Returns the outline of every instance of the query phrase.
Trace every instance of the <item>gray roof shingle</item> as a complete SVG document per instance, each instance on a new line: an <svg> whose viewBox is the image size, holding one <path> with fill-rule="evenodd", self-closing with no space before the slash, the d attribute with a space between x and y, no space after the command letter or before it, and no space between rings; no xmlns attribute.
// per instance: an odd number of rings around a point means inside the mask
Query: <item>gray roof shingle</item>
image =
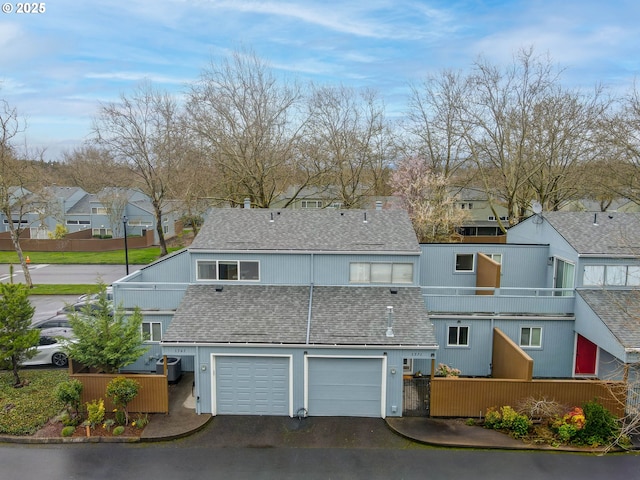
<svg viewBox="0 0 640 480"><path fill-rule="evenodd" d="M580 254L625 255L638 256L640 252L640 213L628 213L606 212L599 213L579 212L547 212L542 215L556 231Z"/></svg>
<svg viewBox="0 0 640 480"><path fill-rule="evenodd" d="M190 246L190 250L236 251L241 250L366 252L412 252L419 253L420 248L410 220L406 212L399 210L366 211L362 210L338 210L330 209L314 210L234 209L212 209L198 235Z"/></svg>
<svg viewBox="0 0 640 480"><path fill-rule="evenodd" d="M591 289L577 291L580 296L600 318L612 333L625 348L640 348L640 290L618 290Z"/></svg>
<svg viewBox="0 0 640 480"><path fill-rule="evenodd" d="M310 286L224 285L222 291L216 291L216 285L191 285L188 289L163 338L163 342L291 344L306 344L310 293ZM434 329L429 320L419 287L396 288L397 293L393 295L388 287L314 287L311 325L309 343L317 345L411 345L436 346ZM393 322L394 337L386 337L388 304L394 307Z"/></svg>

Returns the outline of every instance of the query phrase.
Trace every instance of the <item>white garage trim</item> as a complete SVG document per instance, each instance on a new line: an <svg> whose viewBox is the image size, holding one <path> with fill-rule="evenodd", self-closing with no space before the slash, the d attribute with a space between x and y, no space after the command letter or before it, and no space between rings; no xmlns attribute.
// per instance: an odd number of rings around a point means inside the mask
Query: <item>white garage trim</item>
<svg viewBox="0 0 640 480"><path fill-rule="evenodd" d="M292 355L282 354L281 355L275 354L261 354L239 353L212 353L210 358L211 374L211 407L212 415L217 415L217 380L216 357L253 357L284 358L288 359L288 413L290 417L293 417L293 368Z"/></svg>
<svg viewBox="0 0 640 480"><path fill-rule="evenodd" d="M356 355L304 355L304 406L307 411L309 411L309 359L316 358L339 359L372 359L381 360L380 385L381 385L380 402L380 418L386 418L386 404L387 382L386 374L387 366L387 356L385 355L374 356Z"/></svg>

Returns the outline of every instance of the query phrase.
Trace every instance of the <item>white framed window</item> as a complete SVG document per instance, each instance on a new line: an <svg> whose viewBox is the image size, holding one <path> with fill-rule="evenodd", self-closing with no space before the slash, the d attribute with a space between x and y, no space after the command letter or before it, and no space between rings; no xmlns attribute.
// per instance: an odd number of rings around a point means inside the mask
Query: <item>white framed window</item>
<svg viewBox="0 0 640 480"><path fill-rule="evenodd" d="M502 254L496 253L485 253L483 252L484 255L490 258L496 262L497 263L502 265Z"/></svg>
<svg viewBox="0 0 640 480"><path fill-rule="evenodd" d="M197 280L204 280L259 281L260 277L258 261L217 260L196 260L196 276Z"/></svg>
<svg viewBox="0 0 640 480"><path fill-rule="evenodd" d="M522 347L537 348L541 348L542 332L542 327L521 327L520 334L520 341L519 345Z"/></svg>
<svg viewBox="0 0 640 480"><path fill-rule="evenodd" d="M475 255L472 253L457 253L455 256L455 272L473 272L475 268Z"/></svg>
<svg viewBox="0 0 640 480"><path fill-rule="evenodd" d="M447 346L469 346L469 326L463 326L458 325L454 326L448 326Z"/></svg>
<svg viewBox="0 0 640 480"><path fill-rule="evenodd" d="M368 284L372 283L387 284L408 284L413 283L413 264L409 263L368 262L351 262L349 269L349 279L350 283L359 283Z"/></svg>
<svg viewBox="0 0 640 480"><path fill-rule="evenodd" d="M161 322L142 322L142 333L144 341L153 342L160 342L162 337L162 326Z"/></svg>
<svg viewBox="0 0 640 480"><path fill-rule="evenodd" d="M91 212L92 214L101 215L107 215L110 213L110 209L109 208L101 207L93 207L91 208Z"/></svg>
<svg viewBox="0 0 640 480"><path fill-rule="evenodd" d="M92 235L95 236L112 236L112 229L110 228L93 228L92 231Z"/></svg>
<svg viewBox="0 0 640 480"><path fill-rule="evenodd" d="M317 209L323 207L323 201L319 200L302 200L301 203L301 208L313 208Z"/></svg>
<svg viewBox="0 0 640 480"><path fill-rule="evenodd" d="M640 266L630 265L588 265L584 267L583 278L583 286L640 286Z"/></svg>
<svg viewBox="0 0 640 480"><path fill-rule="evenodd" d="M573 289L574 285L575 268L575 264L559 258L555 258L554 283L554 288L561 289L565 289L555 292L555 296L572 296L573 292L567 289Z"/></svg>

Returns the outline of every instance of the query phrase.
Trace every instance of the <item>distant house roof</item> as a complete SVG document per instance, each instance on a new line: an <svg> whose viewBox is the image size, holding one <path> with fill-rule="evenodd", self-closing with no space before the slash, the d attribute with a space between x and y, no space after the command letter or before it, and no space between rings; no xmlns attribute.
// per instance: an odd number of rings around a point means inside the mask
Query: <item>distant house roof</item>
<svg viewBox="0 0 640 480"><path fill-rule="evenodd" d="M371 252L420 252L420 248L410 220L406 212L399 210L315 210L233 209L212 209L189 250L237 251L242 250L300 251Z"/></svg>
<svg viewBox="0 0 640 480"><path fill-rule="evenodd" d="M600 318L611 332L625 348L640 348L640 291L634 290L592 289L594 290L578 290L577 292L589 306Z"/></svg>
<svg viewBox="0 0 640 480"><path fill-rule="evenodd" d="M436 347L434 329L429 320L419 287L403 287L393 289L398 293L392 293L388 287L349 287L341 286L313 287L312 297L308 286L226 285L219 292L220 285L190 285L170 325L163 337L163 342L287 344L307 344L307 331L310 345L397 345ZM393 306L393 337L386 337L388 317L387 306ZM309 301L313 304L309 321Z"/></svg>
<svg viewBox="0 0 640 480"><path fill-rule="evenodd" d="M580 254L623 255L640 256L640 213L600 213L578 212L547 212L542 215L551 226Z"/></svg>

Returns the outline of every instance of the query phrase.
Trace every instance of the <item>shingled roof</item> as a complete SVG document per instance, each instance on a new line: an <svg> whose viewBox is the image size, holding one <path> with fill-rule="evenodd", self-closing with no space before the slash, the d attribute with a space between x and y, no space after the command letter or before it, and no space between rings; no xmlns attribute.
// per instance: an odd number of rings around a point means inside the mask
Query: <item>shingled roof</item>
<svg viewBox="0 0 640 480"><path fill-rule="evenodd" d="M640 290L621 290L589 289L576 291L598 316L611 332L625 348L640 348Z"/></svg>
<svg viewBox="0 0 640 480"><path fill-rule="evenodd" d="M196 343L206 343L307 344L314 345L376 345L437 346L434 329L428 317L419 287L392 288L384 287L313 287L313 296L308 286L223 285L190 285L163 338L163 343L183 342ZM386 336L388 317L387 306L393 306L393 337ZM313 304L309 321L309 301Z"/></svg>
<svg viewBox="0 0 640 480"><path fill-rule="evenodd" d="M640 213L627 213L605 212L600 213L586 212L547 212L542 215L548 222L579 254L621 255L640 256Z"/></svg>
<svg viewBox="0 0 640 480"><path fill-rule="evenodd" d="M340 210L328 209L314 210L234 209L228 208L212 210L194 241L189 248L193 250L238 251L242 250L352 252L405 252L420 253L420 248L410 220L406 212L399 210Z"/></svg>

